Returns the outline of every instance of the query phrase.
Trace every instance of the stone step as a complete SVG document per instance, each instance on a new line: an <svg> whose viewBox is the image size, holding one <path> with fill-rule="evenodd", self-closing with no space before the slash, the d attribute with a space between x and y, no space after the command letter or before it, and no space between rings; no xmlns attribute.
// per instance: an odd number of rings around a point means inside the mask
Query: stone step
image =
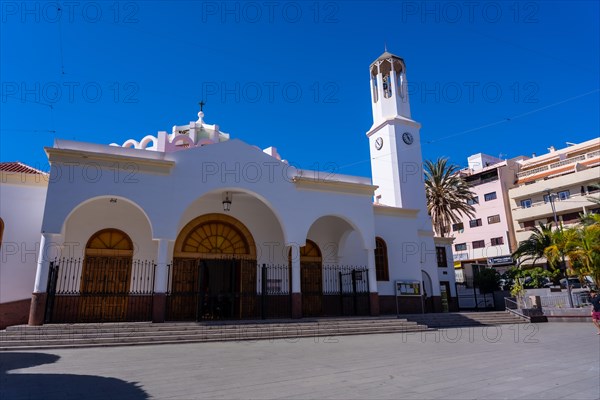
<svg viewBox="0 0 600 400"><path fill-rule="evenodd" d="M37 330L50 331L78 330L83 331L113 331L119 329L133 329L137 330L162 331L196 329L239 329L239 327L264 326L272 326L283 327L296 326L301 327L314 325L315 326L335 325L338 326L376 326L389 324L406 323L412 323L404 319L380 319L376 320L360 320L356 321L338 320L295 322L288 322L274 323L270 322L250 323L200 323L192 322L166 323L154 324L149 322L95 323L86 324L82 323L72 324L49 324L41 326L15 325L7 328L5 332L33 332Z"/></svg>
<svg viewBox="0 0 600 400"><path fill-rule="evenodd" d="M316 330L308 329L299 331L294 329L268 332L268 336L259 332L245 332L241 334L233 332L226 334L215 332L211 334L199 335L191 335L187 334L171 335L157 334L148 336L118 337L72 338L65 339L64 337L51 340L41 337L36 340L1 340L0 345L0 350L14 350L83 347L131 345L139 345L175 343L194 343L201 342L257 340L292 339L307 337L332 337L348 335L377 334L426 331L430 329L421 325L415 325L361 329L322 329Z"/></svg>
<svg viewBox="0 0 600 400"><path fill-rule="evenodd" d="M432 327L440 328L443 327L465 327L508 324L515 324L528 322L527 320L508 313L502 312L460 313L428 314L405 315L405 317L409 320Z"/></svg>
<svg viewBox="0 0 600 400"><path fill-rule="evenodd" d="M89 331L79 331L67 330L63 331L55 330L50 331L36 330L30 332L24 331L0 334L0 342L13 339L23 340L34 339L55 339L66 338L115 337L129 337L134 336L138 337L162 335L223 335L234 334L232 335L259 333L280 332L325 331L372 330L383 329L409 329L419 326L416 322L398 324L392 324L372 326L343 326L331 325L276 327L272 326L251 326L229 327L222 329L204 329L200 327L197 329L145 330L129 329Z"/></svg>
<svg viewBox="0 0 600 400"><path fill-rule="evenodd" d="M169 332L192 331L214 331L238 330L243 329L247 330L256 329L305 329L324 328L331 327L335 328L344 327L376 327L406 325L413 325L417 323L413 321L397 320L384 320L380 321L363 323L345 323L333 321L314 323L265 324L242 324L236 325L230 324L216 325L194 324L168 325L143 323L145 324L130 324L124 323L119 325L111 324L96 324L88 326L84 324L74 324L48 325L32 327L33 326L18 326L10 327L0 335L16 335L23 336L27 335L70 334L91 334L129 332Z"/></svg>

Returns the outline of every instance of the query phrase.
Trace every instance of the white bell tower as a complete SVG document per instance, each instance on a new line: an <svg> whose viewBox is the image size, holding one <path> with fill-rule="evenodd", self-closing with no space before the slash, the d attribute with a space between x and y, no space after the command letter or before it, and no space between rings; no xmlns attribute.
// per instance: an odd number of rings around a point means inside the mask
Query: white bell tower
<svg viewBox="0 0 600 400"><path fill-rule="evenodd" d="M373 117L373 125L367 133L369 139L373 185L379 186L375 193L375 202L389 206L424 210L426 215L426 206L420 138L420 124L411 119L405 63L403 59L386 51L370 65L370 79Z"/></svg>

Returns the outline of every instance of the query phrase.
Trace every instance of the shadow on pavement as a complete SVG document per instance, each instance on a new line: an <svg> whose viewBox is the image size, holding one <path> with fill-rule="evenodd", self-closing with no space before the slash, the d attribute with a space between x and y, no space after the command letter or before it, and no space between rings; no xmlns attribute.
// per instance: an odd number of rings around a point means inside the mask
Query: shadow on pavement
<svg viewBox="0 0 600 400"><path fill-rule="evenodd" d="M140 388L138 384L124 381L120 379L86 375L8 372L12 370L28 368L41 365L55 363L61 357L51 354L39 353L1 352L0 357L0 399L118 399L131 399L135 400L148 399L148 394Z"/></svg>

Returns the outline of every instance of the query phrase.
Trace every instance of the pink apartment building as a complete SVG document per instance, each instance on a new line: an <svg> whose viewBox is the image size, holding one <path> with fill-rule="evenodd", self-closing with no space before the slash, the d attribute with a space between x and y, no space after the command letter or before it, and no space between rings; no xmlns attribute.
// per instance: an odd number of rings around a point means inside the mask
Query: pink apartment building
<svg viewBox="0 0 600 400"><path fill-rule="evenodd" d="M468 167L458 172L471 186L471 190L475 195L472 201L475 211L474 218L464 217L459 223L453 224L450 228L450 236L454 237L454 263L457 281L461 282L472 276L472 264L482 264L496 268L501 273L514 264L511 254L516 245L512 220L510 216L510 202L507 194L510 187L515 184L517 169L516 162L523 157L508 160L504 160L480 153L468 157Z"/></svg>

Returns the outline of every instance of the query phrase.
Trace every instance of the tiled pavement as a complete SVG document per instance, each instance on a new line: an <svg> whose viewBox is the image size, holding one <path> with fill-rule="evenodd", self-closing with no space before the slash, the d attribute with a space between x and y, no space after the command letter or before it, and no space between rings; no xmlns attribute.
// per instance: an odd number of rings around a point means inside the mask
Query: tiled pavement
<svg viewBox="0 0 600 400"><path fill-rule="evenodd" d="M424 332L263 341L50 350L0 353L0 399L146 399L195 399L199 398L242 399L254 398L353 399L600 399L600 338L590 323L547 323L461 328Z"/></svg>

